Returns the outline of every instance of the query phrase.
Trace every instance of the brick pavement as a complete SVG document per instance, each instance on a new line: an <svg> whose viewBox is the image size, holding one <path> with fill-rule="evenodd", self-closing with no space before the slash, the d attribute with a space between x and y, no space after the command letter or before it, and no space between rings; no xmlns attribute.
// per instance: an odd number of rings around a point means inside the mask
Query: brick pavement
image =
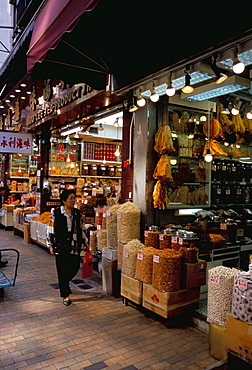
<svg viewBox="0 0 252 370"><path fill-rule="evenodd" d="M217 361L208 354L208 335L188 325L166 328L164 324L154 318L146 317L142 312L131 306L125 306L120 298L111 297L102 291L99 286L95 289L83 291L74 288L72 293L73 304L68 307L64 306L57 290L50 285L57 283L56 273L53 256L49 255L44 249L34 244L26 244L20 236L13 236L13 232L0 229L0 248L14 247L19 250L21 255L16 286L5 289L5 297L0 300L0 369L8 370L23 369L29 370L42 369L98 370L102 369L115 370L132 370L136 369L151 370L165 369L174 370L184 369L193 370L203 369ZM2 271L10 271L13 260L9 254L9 266ZM81 279L81 270L77 277Z"/></svg>

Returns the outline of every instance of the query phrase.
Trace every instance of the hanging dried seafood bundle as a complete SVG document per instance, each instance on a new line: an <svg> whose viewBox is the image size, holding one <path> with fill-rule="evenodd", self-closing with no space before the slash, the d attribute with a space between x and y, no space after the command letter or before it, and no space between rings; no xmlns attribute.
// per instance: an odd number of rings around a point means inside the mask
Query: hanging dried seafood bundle
<svg viewBox="0 0 252 370"><path fill-rule="evenodd" d="M173 192L170 197L170 201L176 203L184 204L188 204L188 200L189 188L188 186L182 185Z"/></svg>
<svg viewBox="0 0 252 370"><path fill-rule="evenodd" d="M233 115L232 117L232 121L234 125L234 131L237 133L243 134L245 132L245 128L244 123L240 115L240 113L236 114L238 115Z"/></svg>
<svg viewBox="0 0 252 370"><path fill-rule="evenodd" d="M245 127L245 130L251 133L252 131L252 119L247 118L247 114L245 114L243 118L243 122Z"/></svg>
<svg viewBox="0 0 252 370"><path fill-rule="evenodd" d="M228 153L224 152L218 143L215 139L213 139L211 140L206 142L204 149L203 155L204 157L207 153L208 149L210 149L210 153L213 155L224 156L228 156Z"/></svg>
<svg viewBox="0 0 252 370"><path fill-rule="evenodd" d="M206 121L203 126L203 131L206 137L210 136L210 138L214 139L222 134L222 128L220 122L216 119L212 119L210 123ZM210 124L210 128L209 126Z"/></svg>
<svg viewBox="0 0 252 370"><path fill-rule="evenodd" d="M175 151L172 140L172 137L170 127L167 125L162 125L158 130L156 134L155 135L155 144L154 148L157 152L157 153L161 155L166 153L173 152Z"/></svg>
<svg viewBox="0 0 252 370"><path fill-rule="evenodd" d="M153 178L161 180L165 182L173 181L173 177L172 177L170 164L168 155L167 154L163 154L160 158L158 162L154 171Z"/></svg>
<svg viewBox="0 0 252 370"><path fill-rule="evenodd" d="M168 197L167 192L166 184L158 180L154 188L153 195L152 194L153 198L154 208L158 208L164 210L166 209L170 202Z"/></svg>

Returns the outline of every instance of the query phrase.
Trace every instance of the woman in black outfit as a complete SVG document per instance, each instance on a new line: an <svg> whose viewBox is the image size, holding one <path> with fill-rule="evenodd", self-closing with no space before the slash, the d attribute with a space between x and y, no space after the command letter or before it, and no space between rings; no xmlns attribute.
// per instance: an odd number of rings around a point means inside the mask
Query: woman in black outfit
<svg viewBox="0 0 252 370"><path fill-rule="evenodd" d="M70 280L76 275L80 267L80 254L82 243L86 243L86 237L83 233L81 222L81 215L78 209L74 208L75 200L75 195L73 190L64 190L60 195L62 206L52 210L50 224L48 230L48 235L47 239L48 247L50 247L50 253L55 255L58 278L59 284L60 294L63 299L63 304L68 307L71 303L69 296L71 292L69 285Z"/></svg>

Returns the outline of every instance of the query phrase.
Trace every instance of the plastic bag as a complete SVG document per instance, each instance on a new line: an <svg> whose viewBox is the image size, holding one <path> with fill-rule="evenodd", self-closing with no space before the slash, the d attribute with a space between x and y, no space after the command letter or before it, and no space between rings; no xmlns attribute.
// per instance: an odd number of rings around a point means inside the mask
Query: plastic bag
<svg viewBox="0 0 252 370"><path fill-rule="evenodd" d="M89 249L86 252L84 258L83 256L82 273L82 277L83 279L92 276L93 272L93 263L92 254Z"/></svg>

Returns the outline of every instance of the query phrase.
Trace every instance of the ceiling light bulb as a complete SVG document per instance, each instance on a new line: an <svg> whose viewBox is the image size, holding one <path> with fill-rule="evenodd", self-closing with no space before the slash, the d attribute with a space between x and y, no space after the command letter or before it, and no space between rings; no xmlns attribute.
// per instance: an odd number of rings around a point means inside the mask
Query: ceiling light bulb
<svg viewBox="0 0 252 370"><path fill-rule="evenodd" d="M227 146L225 147L229 146L229 143L228 142L224 142L224 146Z"/></svg>
<svg viewBox="0 0 252 370"><path fill-rule="evenodd" d="M20 85L21 87L25 87L28 86L24 83L21 83Z"/></svg>
<svg viewBox="0 0 252 370"><path fill-rule="evenodd" d="M169 74L167 80L167 87L166 92L167 96L171 97L174 96L176 91L175 88L172 87L171 74Z"/></svg>
<svg viewBox="0 0 252 370"><path fill-rule="evenodd" d="M238 115L239 113L239 109L238 109L235 107L233 107L231 111L232 115Z"/></svg>
<svg viewBox="0 0 252 370"><path fill-rule="evenodd" d="M247 119L251 120L252 118L252 112L247 112L246 116L247 118Z"/></svg>
<svg viewBox="0 0 252 370"><path fill-rule="evenodd" d="M16 92L20 93L22 91L19 89L15 89L15 93Z"/></svg>
<svg viewBox="0 0 252 370"><path fill-rule="evenodd" d="M203 115L200 117L200 121L202 122L206 122L207 121L207 117Z"/></svg>
<svg viewBox="0 0 252 370"><path fill-rule="evenodd" d="M14 94L10 94L11 99L12 98L15 98L15 95Z"/></svg>
<svg viewBox="0 0 252 370"><path fill-rule="evenodd" d="M191 76L187 73L189 72L185 71L185 85L182 89L183 92L186 93L191 93L195 90L194 89L190 84L190 82Z"/></svg>
<svg viewBox="0 0 252 370"><path fill-rule="evenodd" d="M176 91L175 89L176 88L170 87L166 89L166 92L167 96L171 97L174 96Z"/></svg>
<svg viewBox="0 0 252 370"><path fill-rule="evenodd" d="M232 68L234 73L239 74L240 74L245 70L245 66L243 62L237 61L236 63L235 61Z"/></svg>
<svg viewBox="0 0 252 370"><path fill-rule="evenodd" d="M9 103L11 101L9 99L5 99L5 102Z"/></svg>
<svg viewBox="0 0 252 370"><path fill-rule="evenodd" d="M108 163L107 162L105 156L104 157L104 158L102 162L104 164Z"/></svg>
<svg viewBox="0 0 252 370"><path fill-rule="evenodd" d="M144 107L146 104L146 100L142 97L137 100L137 105L140 107Z"/></svg>
<svg viewBox="0 0 252 370"><path fill-rule="evenodd" d="M4 106L1 102L0 105L0 109L4 109Z"/></svg>
<svg viewBox="0 0 252 370"><path fill-rule="evenodd" d="M177 159L171 159L170 161L171 165L176 165L177 163Z"/></svg>
<svg viewBox="0 0 252 370"><path fill-rule="evenodd" d="M153 93L150 97L150 100L155 103L156 102L159 100L159 95L157 93Z"/></svg>
<svg viewBox="0 0 252 370"><path fill-rule="evenodd" d="M204 158L205 162L209 163L212 162L213 158L213 157L210 152L210 150L208 150L208 152L205 156Z"/></svg>
<svg viewBox="0 0 252 370"><path fill-rule="evenodd" d="M137 111L138 109L138 107L134 104L132 103L129 108L129 112L132 112L130 113Z"/></svg>
<svg viewBox="0 0 252 370"><path fill-rule="evenodd" d="M159 96L155 91L155 82L153 82L151 90L151 93L150 100L155 103L156 102L159 100Z"/></svg>
<svg viewBox="0 0 252 370"><path fill-rule="evenodd" d="M71 161L69 155L68 156L66 160L66 162L70 163L69 162Z"/></svg>
<svg viewBox="0 0 252 370"><path fill-rule="evenodd" d="M114 154L117 158L118 157L120 156L120 152L118 148L117 148Z"/></svg>
<svg viewBox="0 0 252 370"><path fill-rule="evenodd" d="M228 76L224 74L220 74L217 78L216 82L215 80L216 84L219 84L225 81L228 77Z"/></svg>

